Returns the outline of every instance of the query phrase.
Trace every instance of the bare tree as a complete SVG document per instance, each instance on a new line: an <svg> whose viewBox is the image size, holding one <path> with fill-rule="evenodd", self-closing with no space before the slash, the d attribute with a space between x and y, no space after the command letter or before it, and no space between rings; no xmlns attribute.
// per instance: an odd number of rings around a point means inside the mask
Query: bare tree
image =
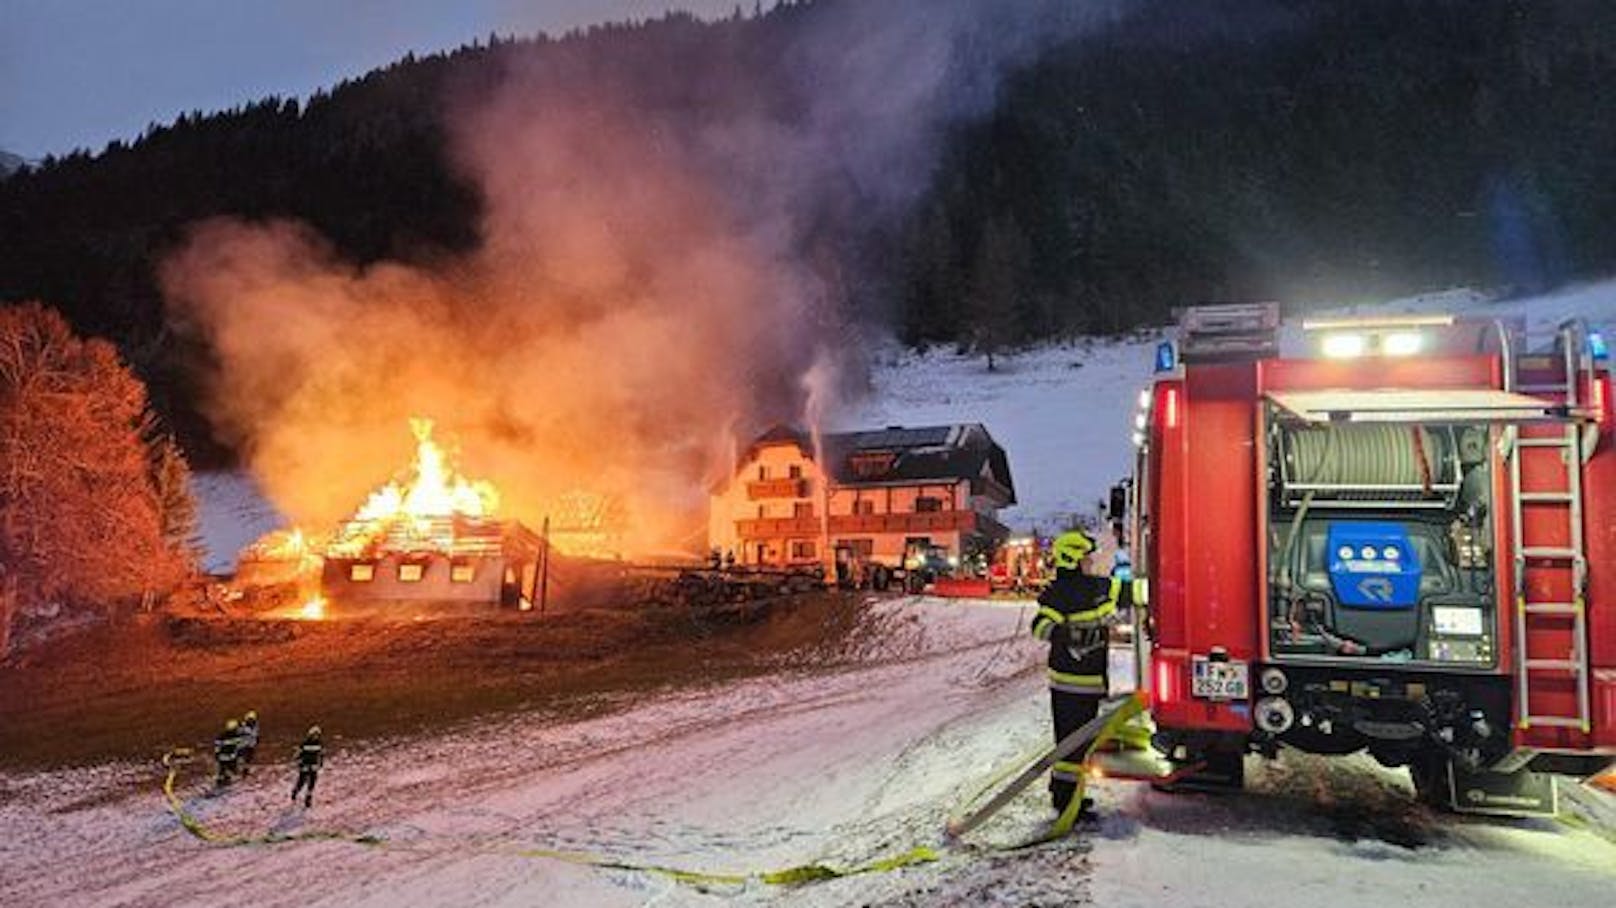
<svg viewBox="0 0 1616 908"><path fill-rule="evenodd" d="M184 557L164 539L162 515L146 445L141 436L147 405L144 387L125 367L111 343L76 338L60 314L37 303L0 307L0 656L6 652L19 608L47 603L112 607L150 592L167 590L184 571Z"/></svg>

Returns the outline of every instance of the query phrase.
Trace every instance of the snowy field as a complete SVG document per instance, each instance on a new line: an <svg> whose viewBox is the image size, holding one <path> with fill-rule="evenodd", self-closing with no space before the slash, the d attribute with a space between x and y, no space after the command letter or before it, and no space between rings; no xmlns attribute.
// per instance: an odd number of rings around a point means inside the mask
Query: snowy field
<svg viewBox="0 0 1616 908"><path fill-rule="evenodd" d="M205 845L185 832L166 808L155 763L0 777L0 905L661 905L1102 905L1106 906L1495 905L1611 906L1616 903L1616 834L1598 822L1616 815L1608 796L1581 794L1579 811L1567 821L1480 821L1435 815L1414 803L1405 777L1360 759L1248 761L1248 790L1237 796L1169 796L1135 784L1099 782L1100 824L1060 842L1010 853L998 848L1034 836L1051 817L1034 789L962 845L943 847L939 833L948 812L993 772L1040 744L1048 732L1040 647L1026 637L1027 606L906 599L881 604L893 620L856 666L830 671L793 670L695 693L653 695L628 711L579 722L488 722L457 734L349 746L338 736L313 810L288 810L289 768L266 765L238 791L204 799L201 769L189 769L178 786L187 808L219 832L244 835L342 832L381 844L336 840L226 847ZM1109 485L1129 470L1129 424L1137 391L1148 380L1154 336L1050 348L1005 358L993 374L980 358L888 352L879 361L872 398L843 420L847 427L980 421L1008 449L1021 504L1005 517L1017 529L1047 529L1093 510ZM585 866L531 853L555 848L693 871L754 873L818 862L845 868L918 847L940 847L937 862L785 889L758 882L701 888L656 873ZM1542 329L1571 314L1616 324L1616 283L1493 305L1459 292L1379 306L1377 312L1447 309L1525 316ZM218 567L276 518L239 477L199 478L213 563Z"/></svg>
<svg viewBox="0 0 1616 908"><path fill-rule="evenodd" d="M156 764L7 778L0 804L0 905L188 905L224 902L262 906L571 905L1134 905L1279 906L1348 904L1608 906L1616 884L1616 844L1585 829L1549 822L1478 822L1436 817L1414 804L1402 778L1360 762L1250 761L1250 791L1238 796L1168 796L1136 784L1099 782L1100 825L1058 842L1013 852L999 850L1036 836L1052 816L1037 787L960 845L946 846L939 835L948 813L994 772L1040 745L1048 731L1040 648L1026 636L1029 606L906 598L881 604L895 619L857 667L829 673L796 670L703 692L656 697L609 717L554 725L533 721L489 723L457 735L347 747L338 736L312 810L287 807L292 770L273 755L237 791L207 799L202 768L183 775L177 788L187 807L215 832L244 836L335 832L380 842L310 841L226 847L205 845L185 832L166 809ZM756 873L813 863L849 868L918 847L938 848L938 862L787 888L753 882L698 887L655 873L583 866L531 853L544 848L706 873Z"/></svg>

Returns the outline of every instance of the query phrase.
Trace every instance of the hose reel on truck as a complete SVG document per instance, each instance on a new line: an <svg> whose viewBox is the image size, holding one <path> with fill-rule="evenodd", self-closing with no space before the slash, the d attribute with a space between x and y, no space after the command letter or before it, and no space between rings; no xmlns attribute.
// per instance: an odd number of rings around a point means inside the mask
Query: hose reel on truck
<svg viewBox="0 0 1616 908"><path fill-rule="evenodd" d="M1318 506L1332 503L1341 507L1451 507L1461 483L1458 434L1452 427L1401 426L1385 424L1279 424L1274 427L1280 499L1288 507L1299 507L1305 499Z"/></svg>

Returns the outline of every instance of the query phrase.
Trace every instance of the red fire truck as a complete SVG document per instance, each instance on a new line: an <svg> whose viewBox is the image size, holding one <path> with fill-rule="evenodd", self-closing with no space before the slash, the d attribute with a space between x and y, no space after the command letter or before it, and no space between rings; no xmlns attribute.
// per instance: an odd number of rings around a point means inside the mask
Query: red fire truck
<svg viewBox="0 0 1616 908"><path fill-rule="evenodd" d="M1385 766L1407 766L1422 798L1457 809L1487 812L1553 811L1552 774L1593 775L1616 760L1616 441L1612 437L1612 387L1602 337L1579 323L1566 323L1536 351L1527 351L1521 323L1433 316L1281 324L1276 304L1199 306L1185 311L1174 340L1157 349L1157 376L1139 400L1136 472L1123 495L1143 609L1138 610L1139 684L1149 692L1158 750L1175 763L1199 764L1202 783L1240 784L1242 758L1253 751L1273 757L1281 744L1321 755L1366 751Z"/></svg>

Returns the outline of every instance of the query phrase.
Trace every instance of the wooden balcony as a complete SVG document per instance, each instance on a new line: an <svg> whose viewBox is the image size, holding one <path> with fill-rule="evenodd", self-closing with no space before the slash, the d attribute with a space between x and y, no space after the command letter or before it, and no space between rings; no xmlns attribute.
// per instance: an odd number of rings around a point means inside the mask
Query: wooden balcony
<svg viewBox="0 0 1616 908"><path fill-rule="evenodd" d="M804 478L784 478L778 479L749 481L747 485L747 493L750 500L793 498L808 498L810 493L809 481Z"/></svg>
<svg viewBox="0 0 1616 908"><path fill-rule="evenodd" d="M971 532L977 529L979 516L976 512L968 510L940 511L892 514L849 515L834 515L829 518L829 531L837 535L901 533L907 535L922 535L929 532L949 532L954 531Z"/></svg>
<svg viewBox="0 0 1616 908"><path fill-rule="evenodd" d="M819 517L794 517L792 518L773 518L740 520L736 522L738 535L744 539L764 539L809 538L816 537L823 531Z"/></svg>

